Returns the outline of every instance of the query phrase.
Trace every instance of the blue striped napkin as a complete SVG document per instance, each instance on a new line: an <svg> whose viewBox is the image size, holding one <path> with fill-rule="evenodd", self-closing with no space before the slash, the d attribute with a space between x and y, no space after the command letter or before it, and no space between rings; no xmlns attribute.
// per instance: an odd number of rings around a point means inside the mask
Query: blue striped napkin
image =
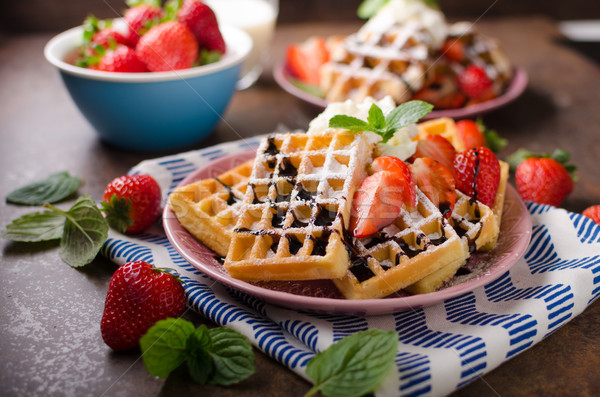
<svg viewBox="0 0 600 397"><path fill-rule="evenodd" d="M184 260L169 242L161 226L157 225L145 234L131 237L112 232L102 250L103 255L119 264L134 260L144 260L159 266L176 268L186 282L185 287L189 306L219 325L232 328L247 336L255 346L304 378L306 365L314 355L350 333L371 328L398 330L400 341L395 367L378 391L377 395L435 396L448 394L490 371L540 341L581 312L600 295L600 227L583 216L552 207L527 203L533 223L532 240L523 258L506 273L488 285L430 307L385 315L367 317L322 315L293 311L266 303L258 299L220 284L201 273ZM164 200L177 184L196 169L219 157L256 148L259 138L223 144L209 148L142 162L132 169L130 173L146 173L155 177L163 189Z"/></svg>

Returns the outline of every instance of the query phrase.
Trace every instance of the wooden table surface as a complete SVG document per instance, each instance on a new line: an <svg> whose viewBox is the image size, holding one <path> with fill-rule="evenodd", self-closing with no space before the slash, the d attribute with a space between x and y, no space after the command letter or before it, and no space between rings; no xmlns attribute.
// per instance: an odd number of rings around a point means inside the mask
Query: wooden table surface
<svg viewBox="0 0 600 397"><path fill-rule="evenodd" d="M108 283L116 266L102 256L81 270L71 268L59 260L57 247L52 244L19 244L2 240L0 263L0 388L4 395L45 395L168 396L194 393L219 396L304 395L310 384L257 350L257 373L248 380L229 388L195 385L183 372L176 372L165 380L155 378L147 373L137 353L115 354L101 340L99 325ZM507 18L478 22L479 30L499 39L513 61L529 73L530 83L525 93L515 103L484 117L486 123L508 139L511 144L501 153L504 157L520 147L550 152L558 146L568 150L579 168L579 180L573 192L563 205L568 210L579 212L589 205L600 203L600 172L597 163L600 157L600 68L596 63L562 44L554 22L541 18ZM100 200L107 183L144 159L156 157L167 153L130 153L101 143L71 101L57 73L43 58L42 48L52 34L37 34L0 37L0 166L1 172L0 197L22 185L65 169L86 180L79 191ZM540 343L457 392L457 396L599 395L600 389L600 304L594 303L587 310ZM256 86L236 94L222 122L210 138L190 149L265 133L280 127L303 128L319 112L282 91L274 82L268 70ZM300 24L279 26L273 48L273 60L281 59L286 43L303 39L311 35L351 32L357 25ZM0 208L1 227L33 209L8 205L3 201ZM189 311L185 317L198 324L211 322Z"/></svg>

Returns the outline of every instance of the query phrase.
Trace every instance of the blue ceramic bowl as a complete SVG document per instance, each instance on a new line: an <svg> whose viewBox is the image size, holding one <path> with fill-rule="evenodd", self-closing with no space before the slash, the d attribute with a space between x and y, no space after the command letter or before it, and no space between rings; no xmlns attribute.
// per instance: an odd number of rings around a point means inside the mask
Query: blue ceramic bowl
<svg viewBox="0 0 600 397"><path fill-rule="evenodd" d="M252 40L248 34L231 26L220 26L227 46L227 52L219 62L183 70L149 73L118 73L90 70L69 64L64 60L82 43L82 27L75 27L52 38L45 47L44 54L47 60L58 69L67 89L78 108L104 141L128 150L141 151L152 151L171 150L191 145L208 136L220 120L235 90L243 61L252 47Z"/></svg>

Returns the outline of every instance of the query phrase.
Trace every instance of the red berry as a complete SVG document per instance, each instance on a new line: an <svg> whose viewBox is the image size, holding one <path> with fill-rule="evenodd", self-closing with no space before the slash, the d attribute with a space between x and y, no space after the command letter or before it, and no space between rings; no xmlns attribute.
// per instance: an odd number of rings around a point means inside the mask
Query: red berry
<svg viewBox="0 0 600 397"><path fill-rule="evenodd" d="M159 7L146 4L141 4L134 6L127 9L124 14L124 19L127 24L129 32L129 37L127 37L132 46L136 46L140 38L140 36L147 32L150 26L158 23L163 16L163 10Z"/></svg>
<svg viewBox="0 0 600 397"><path fill-rule="evenodd" d="M554 159L545 157L541 158L530 157L526 159L518 165L515 174L515 179L518 190L522 198L540 204L547 204L555 206L559 206L567 195L573 190L574 185L571 177L563 165Z"/></svg>
<svg viewBox="0 0 600 397"><path fill-rule="evenodd" d="M375 159L371 165L371 170L375 173L381 171L387 171L392 172L393 176L404 186L402 200L407 206L415 208L416 204L416 193L414 185L412 182L412 175L411 170L407 164L398 158L393 156L380 156Z"/></svg>
<svg viewBox="0 0 600 397"><path fill-rule="evenodd" d="M595 205L587 208L581 214L591 219L600 226L600 205Z"/></svg>
<svg viewBox="0 0 600 397"><path fill-rule="evenodd" d="M455 123L457 135L463 143L466 149L468 149L482 146L486 146L486 139L483 133L479 128L476 122L472 120L462 120Z"/></svg>
<svg viewBox="0 0 600 397"><path fill-rule="evenodd" d="M391 223L398 217L403 205L412 205L406 200L415 197L414 185L410 172L383 171L376 172L364 179L359 188L355 193L353 198L350 225L350 230L354 237L361 238L375 233Z"/></svg>
<svg viewBox="0 0 600 397"><path fill-rule="evenodd" d="M470 65L457 76L457 83L462 92L470 98L475 99L489 98L491 94L493 81L487 76L487 74L480 66Z"/></svg>
<svg viewBox="0 0 600 397"><path fill-rule="evenodd" d="M463 43L457 38L448 38L444 43L441 49L441 53L447 58L455 62L462 62L465 58L465 51Z"/></svg>
<svg viewBox="0 0 600 397"><path fill-rule="evenodd" d="M198 0L184 0L177 13L177 19L181 22L188 26L196 38L200 49L206 49L210 51L218 51L223 54L226 50L226 44L221 34L215 14L209 6Z"/></svg>
<svg viewBox="0 0 600 397"><path fill-rule="evenodd" d="M320 79L320 67L329 60L329 51L324 38L320 37L312 37L300 45L294 44L288 46L286 52L286 68L293 76L304 82L314 85L319 85Z"/></svg>
<svg viewBox="0 0 600 397"><path fill-rule="evenodd" d="M450 218L456 201L455 182L451 171L439 162L430 158L424 157L422 158L417 158L411 166L411 170L415 181L420 190L429 198L436 207L438 207L445 218Z"/></svg>
<svg viewBox="0 0 600 397"><path fill-rule="evenodd" d="M185 307L185 295L182 285L174 276L143 261L127 262L117 269L110 280L101 323L101 332L104 342L112 349L117 351L133 349L138 346L139 340L156 322L171 317L177 318L183 314Z"/></svg>
<svg viewBox="0 0 600 397"><path fill-rule="evenodd" d="M188 27L181 22L173 21L169 21L152 27L140 40L136 48L136 54L140 60L144 62L149 70L153 72L186 69L192 67L198 56L198 44L195 37Z"/></svg>
<svg viewBox="0 0 600 397"><path fill-rule="evenodd" d="M141 175L137 174L118 177L109 183L104 192L102 205L104 211L107 215L107 219L111 227L119 231L131 234L138 233L143 231L153 224L161 213L161 189L155 179L148 175Z"/></svg>
<svg viewBox="0 0 600 397"><path fill-rule="evenodd" d="M94 34L91 40L92 43L101 45L106 48L110 48L117 44L129 45L128 39L121 33L116 31L112 28L105 28L100 30Z"/></svg>
<svg viewBox="0 0 600 397"><path fill-rule="evenodd" d="M413 159L425 157L430 158L439 162L451 171L453 170L453 163L456 152L455 148L447 139L440 135L427 135L424 139L420 139L417 143L416 150L411 159Z"/></svg>
<svg viewBox="0 0 600 397"><path fill-rule="evenodd" d="M147 72L145 64L139 60L135 53L135 51L131 48L121 44L117 46L114 50L107 50L105 54L101 58L98 64L90 66L90 69L113 72L138 73Z"/></svg>
<svg viewBox="0 0 600 397"><path fill-rule="evenodd" d="M475 199L490 207L493 206L500 180L500 167L498 159L491 150L485 147L479 147L466 150L456 154L454 161L454 172L456 183L456 188L465 194Z"/></svg>

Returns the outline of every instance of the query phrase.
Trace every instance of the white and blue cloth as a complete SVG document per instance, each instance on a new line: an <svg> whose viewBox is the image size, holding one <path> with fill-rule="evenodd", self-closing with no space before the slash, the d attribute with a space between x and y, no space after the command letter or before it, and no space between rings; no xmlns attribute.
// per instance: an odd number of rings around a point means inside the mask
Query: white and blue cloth
<svg viewBox="0 0 600 397"><path fill-rule="evenodd" d="M436 396L448 394L490 371L543 339L580 313L600 295L600 227L586 217L553 207L526 203L533 223L532 238L524 256L506 273L490 284L433 306L386 315L361 317L304 313L279 307L217 283L191 266L173 247L159 226L142 235L126 236L112 232L102 250L102 254L118 264L134 260L143 260L161 267L175 268L185 281L185 289L189 306L217 324L235 329L248 337L255 346L304 378L306 365L314 355L350 333L371 328L398 331L400 341L395 368L375 394L394 396ZM255 138L142 162L129 172L151 174L161 185L164 199L186 176L215 159L257 147L259 139Z"/></svg>

